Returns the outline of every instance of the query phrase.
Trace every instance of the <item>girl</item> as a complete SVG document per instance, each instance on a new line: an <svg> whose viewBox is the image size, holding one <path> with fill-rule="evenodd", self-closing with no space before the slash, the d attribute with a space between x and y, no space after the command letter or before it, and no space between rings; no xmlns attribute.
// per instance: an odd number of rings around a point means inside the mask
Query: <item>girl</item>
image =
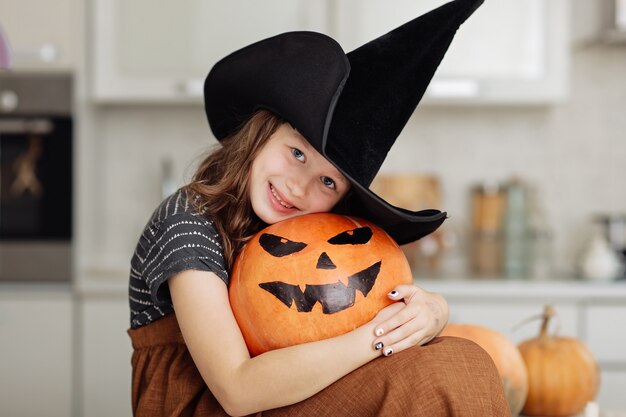
<svg viewBox="0 0 626 417"><path fill-rule="evenodd" d="M332 38L314 32L293 32L266 39L229 55L213 67L205 83L205 106L210 126L222 145L202 161L191 182L159 205L143 232L131 262L130 296L133 379L133 409L135 416L214 416L255 414L270 416L505 416L509 414L497 370L485 352L473 343L455 338L435 338L448 320L447 304L441 296L407 285L398 286L388 296L397 302L380 311L370 322L340 337L274 350L251 359L228 302L228 273L239 250L252 235L266 225L307 213L334 211L362 216L382 226L399 244L415 240L440 226L446 215L435 210L412 213L389 205L367 189L390 147L417 104L457 27L479 5L476 1L456 0L347 55ZM433 41L425 53L408 47L423 37Z"/></svg>

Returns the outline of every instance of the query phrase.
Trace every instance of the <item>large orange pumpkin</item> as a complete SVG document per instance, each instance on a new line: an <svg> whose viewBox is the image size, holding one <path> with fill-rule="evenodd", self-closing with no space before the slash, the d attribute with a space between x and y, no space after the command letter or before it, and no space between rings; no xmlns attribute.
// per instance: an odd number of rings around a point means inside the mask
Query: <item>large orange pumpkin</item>
<svg viewBox="0 0 626 417"><path fill-rule="evenodd" d="M581 412L589 401L594 399L598 389L600 377L598 365L589 349L575 338L557 336L548 334L548 325L550 320L555 314L554 308L546 305L542 318L542 323L539 336L522 342L518 347L526 364L529 378L529 391L527 400L523 410L524 414L530 416L544 416L557 417L574 415Z"/></svg>
<svg viewBox="0 0 626 417"><path fill-rule="evenodd" d="M253 237L246 245L237 258L232 272L229 290L230 303L251 355L257 355L269 350L327 338L348 332L372 319L380 309L390 304L387 294L397 285L412 283L412 275L407 259L395 241L380 228L365 220L328 213L321 213L295 217L269 226Z"/></svg>
<svg viewBox="0 0 626 417"><path fill-rule="evenodd" d="M506 395L512 416L518 416L526 400L528 389L528 378L526 368L521 355L516 345L501 333L489 328L483 326L472 324L460 324L448 323L440 335L445 336L454 336L468 339L473 341L483 348L491 357L495 364L503 383Z"/></svg>

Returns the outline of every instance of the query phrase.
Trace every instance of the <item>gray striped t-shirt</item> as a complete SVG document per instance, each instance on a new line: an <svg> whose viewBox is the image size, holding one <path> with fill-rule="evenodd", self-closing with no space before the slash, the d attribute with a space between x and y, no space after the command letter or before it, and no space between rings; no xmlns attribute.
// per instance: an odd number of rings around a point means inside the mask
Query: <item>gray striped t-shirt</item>
<svg viewBox="0 0 626 417"><path fill-rule="evenodd" d="M191 202L191 197L185 189L180 189L161 203L154 212L142 233L131 261L129 286L130 322L131 328L136 328L152 322L173 311L172 303L166 279L180 272L190 269L215 272L228 286L229 278L224 259L221 240L212 222L196 211Z"/></svg>

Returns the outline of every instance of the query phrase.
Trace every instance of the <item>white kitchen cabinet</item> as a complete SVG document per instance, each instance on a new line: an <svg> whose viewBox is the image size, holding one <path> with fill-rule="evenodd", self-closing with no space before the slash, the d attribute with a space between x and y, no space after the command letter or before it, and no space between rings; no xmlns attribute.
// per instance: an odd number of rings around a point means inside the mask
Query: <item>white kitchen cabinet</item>
<svg viewBox="0 0 626 417"><path fill-rule="evenodd" d="M585 315L586 338L590 347L595 353L601 362L621 364L626 370L626 300L622 300L621 303L614 302L608 303L590 303L587 307Z"/></svg>
<svg viewBox="0 0 626 417"><path fill-rule="evenodd" d="M569 44L569 0L499 0L485 2L461 27L439 68L425 95L424 102L434 104L532 103L539 104L562 100L567 94ZM448 0L393 0L342 0L334 2L334 25L336 37L340 44L349 51L444 3Z"/></svg>
<svg viewBox="0 0 626 417"><path fill-rule="evenodd" d="M0 415L15 417L47 416L52 417L66 417L72 415L72 391L75 351L73 347L73 300L69 286L42 286L36 285L13 287L2 284L0 288Z"/></svg>
<svg viewBox="0 0 626 417"><path fill-rule="evenodd" d="M82 16L75 15L81 10L77 5L77 0L0 0L0 25L7 36L13 52L13 64L14 70L55 71L68 71L73 69L76 53L74 43L76 23L82 20Z"/></svg>
<svg viewBox="0 0 626 417"><path fill-rule="evenodd" d="M80 415L92 417L131 417L131 362L132 349L130 339L126 332L129 326L129 312L128 301L124 294L108 295L87 294L82 296L79 309L80 325L80 340L82 353L80 395L81 393Z"/></svg>
<svg viewBox="0 0 626 417"><path fill-rule="evenodd" d="M291 30L314 30L329 34L338 40L347 52L429 10L443 4L448 0L393 0L331 0L314 2L303 0L273 0L268 2L201 0L184 0L176 2L148 0L94 0L92 17L93 27L93 97L100 102L199 102L202 94L202 83L207 72L217 60L240 47L268 36ZM464 25L448 52L426 94L424 103L483 104L487 103L544 104L560 100L567 95L569 44L569 13L568 0L486 1Z"/></svg>
<svg viewBox="0 0 626 417"><path fill-rule="evenodd" d="M269 2L259 2L244 0L182 0L174 2L163 0L94 0L92 17L93 27L93 53L94 65L93 96L100 102L183 102L200 100L204 78L213 64L230 52L265 37L292 30L326 31L326 15L325 2L301 0L273 0Z"/></svg>
<svg viewBox="0 0 626 417"><path fill-rule="evenodd" d="M624 396L624 387L626 387L626 371L613 370L605 368L601 368L600 385L599 394L598 392L597 401L602 407L604 409L623 412L620 415L615 414L615 417L623 417L626 413L626 408ZM608 414L606 415L610 416L613 414Z"/></svg>
<svg viewBox="0 0 626 417"><path fill-rule="evenodd" d="M606 301L594 300L587 303L582 319L585 327L586 343L599 361L601 368L601 386L598 398L599 403L611 408L619 408L626 409L626 401L623 394L626 383L626 299L613 299Z"/></svg>

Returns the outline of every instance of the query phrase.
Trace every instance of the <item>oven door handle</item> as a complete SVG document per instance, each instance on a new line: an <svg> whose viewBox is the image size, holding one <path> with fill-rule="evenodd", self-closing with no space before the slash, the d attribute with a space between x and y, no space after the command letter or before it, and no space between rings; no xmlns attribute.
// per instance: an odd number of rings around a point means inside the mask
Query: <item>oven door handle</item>
<svg viewBox="0 0 626 417"><path fill-rule="evenodd" d="M54 124L52 120L45 118L4 118L0 120L0 135L5 134L38 134L42 135L51 133L54 129Z"/></svg>

